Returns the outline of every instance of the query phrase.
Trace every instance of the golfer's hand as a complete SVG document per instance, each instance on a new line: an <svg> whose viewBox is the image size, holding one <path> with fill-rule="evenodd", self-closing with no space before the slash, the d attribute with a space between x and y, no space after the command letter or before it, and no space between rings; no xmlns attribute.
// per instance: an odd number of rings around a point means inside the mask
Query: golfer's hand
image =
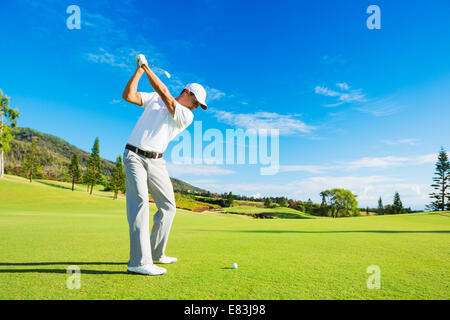
<svg viewBox="0 0 450 320"><path fill-rule="evenodd" d="M144 55L140 54L136 57L136 59L138 67L139 67L143 68L142 67L148 64L147 60ZM139 66L139 61L141 64L141 66Z"/></svg>

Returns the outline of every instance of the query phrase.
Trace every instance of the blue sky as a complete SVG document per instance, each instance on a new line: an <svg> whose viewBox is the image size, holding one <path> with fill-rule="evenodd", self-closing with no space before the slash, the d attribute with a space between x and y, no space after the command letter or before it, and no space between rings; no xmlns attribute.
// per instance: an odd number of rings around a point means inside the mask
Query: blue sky
<svg viewBox="0 0 450 320"><path fill-rule="evenodd" d="M195 112L195 121L202 121L203 131L214 127L225 134L225 129L261 127L280 129L280 172L271 176L260 175L261 165L172 164L170 156L174 141L166 151L169 174L211 191L266 196L286 196L294 199L320 201L319 192L327 188L344 187L358 195L359 205L375 207L380 195L386 203L391 203L395 191L399 192L405 206L421 209L427 204L436 157L441 145L449 149L450 83L450 23L448 16L450 4L447 0L424 1L231 1L195 0L189 2L175 1L29 1L4 2L0 14L2 34L0 56L0 87L11 99L11 105L20 110L19 126L32 128L58 136L89 152L96 136L100 138L101 156L113 161L120 154L143 109L121 100L121 92L135 69L135 53L144 53L149 60L173 74L170 80L159 74L175 97L188 82L199 82L207 88L209 109L205 112L199 108ZM77 4L81 10L81 30L69 30L66 26L67 6ZM366 25L368 5L377 4L381 10L381 30L369 30ZM141 79L139 91L153 91L146 79ZM187 130L193 133L193 125Z"/></svg>

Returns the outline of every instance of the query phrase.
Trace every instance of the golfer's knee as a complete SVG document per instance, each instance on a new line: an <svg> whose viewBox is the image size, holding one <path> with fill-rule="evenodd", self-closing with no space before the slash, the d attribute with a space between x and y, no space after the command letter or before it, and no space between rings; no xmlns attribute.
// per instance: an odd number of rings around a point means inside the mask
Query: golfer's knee
<svg viewBox="0 0 450 320"><path fill-rule="evenodd" d="M167 210L167 214L172 216L176 214L176 205L173 203L168 203Z"/></svg>

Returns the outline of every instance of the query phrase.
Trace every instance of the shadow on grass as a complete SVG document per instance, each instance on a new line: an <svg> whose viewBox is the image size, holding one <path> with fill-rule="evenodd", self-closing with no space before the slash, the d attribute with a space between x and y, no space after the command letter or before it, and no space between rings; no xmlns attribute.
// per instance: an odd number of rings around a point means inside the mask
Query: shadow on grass
<svg viewBox="0 0 450 320"><path fill-rule="evenodd" d="M65 274L68 272L64 269L0 269L0 273L58 273ZM124 271L113 271L91 270L80 270L81 275L82 274L129 274L128 272Z"/></svg>
<svg viewBox="0 0 450 320"><path fill-rule="evenodd" d="M226 211L227 214L243 215L252 217L258 219L271 219L275 218L284 219L316 219L316 217L312 216L305 216L300 214L284 212L260 212L254 213L240 212Z"/></svg>
<svg viewBox="0 0 450 320"><path fill-rule="evenodd" d="M282 212L266 213L262 212L261 215L270 217L271 216L272 216L283 219L315 219L315 217L305 216L299 214L293 213Z"/></svg>
<svg viewBox="0 0 450 320"><path fill-rule="evenodd" d="M0 266L35 266L58 265L66 265L67 267L71 265L122 265L126 266L128 264L125 262L35 262L13 263L8 263L0 262ZM63 273L61 274L67 273L67 269L0 269L0 273ZM129 274L125 271L118 271L96 270L85 270L81 269L81 274Z"/></svg>
<svg viewBox="0 0 450 320"><path fill-rule="evenodd" d="M278 234L287 233L310 234L316 234L339 233L380 233L395 234L426 233L431 233L450 234L450 230L403 230L405 231L399 230L342 230L320 231L313 231L291 230L209 230L204 229L200 230L195 231L208 232L227 232L250 233L280 233Z"/></svg>
<svg viewBox="0 0 450 320"><path fill-rule="evenodd" d="M127 265L126 261L122 263L118 262L46 262L14 263L1 263L0 261L0 266L34 266L57 265L68 265L66 266L75 265ZM63 274L67 273L67 269L0 269L0 274L3 273L58 273ZM124 274L141 275L139 274L132 273L125 271L108 271L90 270L86 270L80 269L81 274ZM233 270L233 267L224 267L220 269L227 270Z"/></svg>
<svg viewBox="0 0 450 320"><path fill-rule="evenodd" d="M49 186L64 189L73 191L72 190L72 186L70 185L68 186L56 183L56 182L47 181L39 180L34 180L38 183L40 183ZM112 192L110 191L96 189L93 190L96 191L105 193ZM76 188L75 187L75 191L85 191L87 186L83 185L84 190L80 190ZM77 184L74 186L77 187ZM78 186L80 186L79 183Z"/></svg>
<svg viewBox="0 0 450 320"><path fill-rule="evenodd" d="M60 265L111 265L127 265L127 262L34 262L14 263L0 262L0 266L29 266Z"/></svg>
<svg viewBox="0 0 450 320"><path fill-rule="evenodd" d="M72 190L71 185L70 187L68 186L61 185L59 184L46 181L36 180L36 182L43 184L48 186L55 187L68 190Z"/></svg>

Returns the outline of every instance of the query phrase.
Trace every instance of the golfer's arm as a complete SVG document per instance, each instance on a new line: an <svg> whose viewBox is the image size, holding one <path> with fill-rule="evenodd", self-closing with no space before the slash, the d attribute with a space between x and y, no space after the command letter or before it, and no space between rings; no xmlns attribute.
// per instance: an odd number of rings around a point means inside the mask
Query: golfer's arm
<svg viewBox="0 0 450 320"><path fill-rule="evenodd" d="M138 68L129 81L126 86L122 95L122 98L128 102L141 106L142 106L142 101L140 93L137 92L138 83L141 77L144 72L142 68Z"/></svg>
<svg viewBox="0 0 450 320"><path fill-rule="evenodd" d="M148 66L149 65L143 65L142 69L143 68L152 87L158 95L159 95L166 106L169 112L172 116L173 118L175 111L175 106L176 108L175 100L172 96L167 88L164 84L153 72Z"/></svg>

